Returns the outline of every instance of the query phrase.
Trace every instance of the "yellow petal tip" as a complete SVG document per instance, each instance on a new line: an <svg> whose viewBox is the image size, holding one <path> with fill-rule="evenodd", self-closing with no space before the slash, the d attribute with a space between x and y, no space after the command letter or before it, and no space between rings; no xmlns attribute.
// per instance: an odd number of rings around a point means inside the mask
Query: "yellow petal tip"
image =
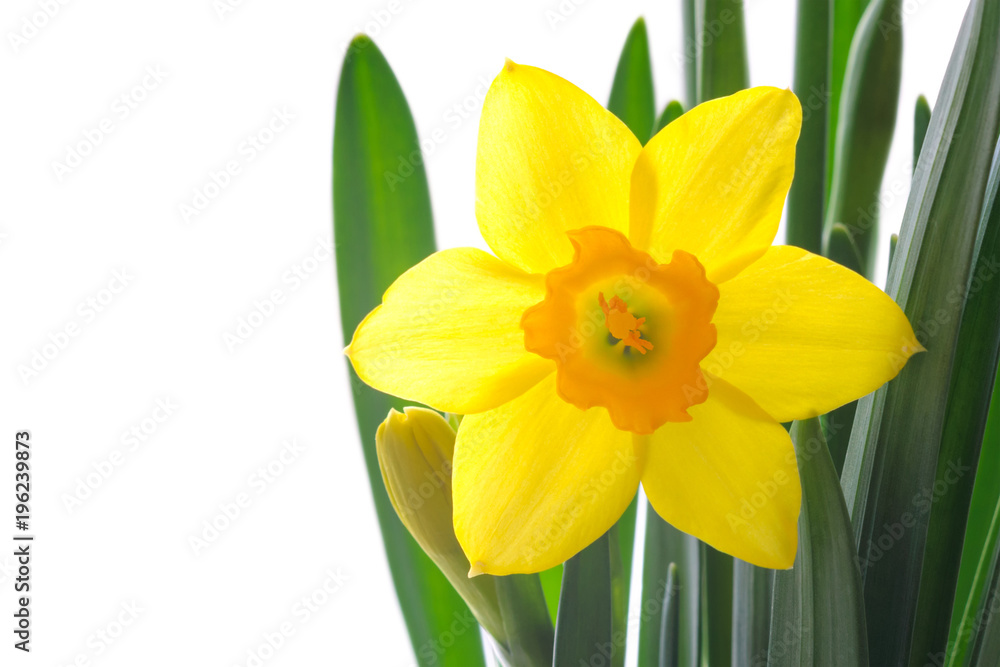
<svg viewBox="0 0 1000 667"><path fill-rule="evenodd" d="M486 567L484 563L480 561L475 561L471 566L468 575L469 579L486 573Z"/></svg>
<svg viewBox="0 0 1000 667"><path fill-rule="evenodd" d="M516 67L516 63L509 58L505 59L504 71L509 73L513 71Z"/></svg>

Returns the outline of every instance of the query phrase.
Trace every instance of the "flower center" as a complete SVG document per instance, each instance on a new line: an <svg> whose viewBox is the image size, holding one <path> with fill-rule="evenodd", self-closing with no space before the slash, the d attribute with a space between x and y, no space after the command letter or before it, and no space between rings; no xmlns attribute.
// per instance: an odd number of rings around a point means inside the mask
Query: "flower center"
<svg viewBox="0 0 1000 667"><path fill-rule="evenodd" d="M557 362L557 390L564 400L583 409L605 407L617 429L649 434L667 422L690 421L687 409L705 401L709 392L699 364L716 345L716 330L711 322L719 297L718 289L706 279L704 269L694 256L678 249L668 264L658 264L651 256L632 247L625 235L604 227L588 227L568 233L576 253L571 263L546 274L546 300L524 311L521 322L527 350Z"/></svg>
<svg viewBox="0 0 1000 667"><path fill-rule="evenodd" d="M602 291L599 295L598 300L605 317L605 324L612 337L621 341L628 347L633 347L643 354L652 349L654 344L641 338L640 328L645 322L645 318L637 318L629 312L627 304L617 295L613 296L610 304L605 299Z"/></svg>

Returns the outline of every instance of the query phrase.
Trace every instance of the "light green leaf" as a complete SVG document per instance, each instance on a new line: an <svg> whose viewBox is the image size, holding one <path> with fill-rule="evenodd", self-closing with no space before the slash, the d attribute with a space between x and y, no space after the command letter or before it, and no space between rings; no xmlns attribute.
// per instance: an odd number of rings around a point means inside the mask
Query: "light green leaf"
<svg viewBox="0 0 1000 667"><path fill-rule="evenodd" d="M657 133L669 124L681 116L684 112L683 106L677 100L669 102L657 120L654 134Z"/></svg>
<svg viewBox="0 0 1000 667"><path fill-rule="evenodd" d="M917 100L915 107L914 118L914 135L913 168L915 172L917 166L932 113L928 102L924 96L920 95Z"/></svg>
<svg viewBox="0 0 1000 667"><path fill-rule="evenodd" d="M1000 52L996 47L1000 30L1000 3L972 0L943 83L915 176L886 290L903 309L928 351L912 358L896 379L860 401L842 481L855 532L865 592L870 658L873 664L906 664L927 659L925 653L911 653L915 634L924 555L941 544L927 542L934 496L948 408L945 400L951 385L964 289L969 284L992 156L1000 124Z"/></svg>
<svg viewBox="0 0 1000 667"><path fill-rule="evenodd" d="M394 181L386 175L399 175L400 163L420 148L415 126L403 93L385 58L371 40L361 35L352 42L343 64L337 96L333 153L333 208L339 294L344 341L349 341L359 321L380 302L383 291L403 272L435 250L429 193L422 161L410 164L406 176ZM401 524L390 503L384 487L375 451L375 432L391 407L402 408L401 402L364 386L349 368L365 460L390 568L411 641L420 665L469 666L485 664L478 630L461 633L446 653L433 650L456 619L472 618L466 605Z"/></svg>
<svg viewBox="0 0 1000 667"><path fill-rule="evenodd" d="M863 667L868 665L864 608L860 575L856 559L853 532L839 482L818 419L793 422L791 433L794 442L803 493L799 524L799 546L793 569L775 573L768 667L809 665L815 667Z"/></svg>
<svg viewBox="0 0 1000 667"><path fill-rule="evenodd" d="M971 667L992 667L1000 663L1000 615L995 607L1000 599L1000 544L997 540L997 534L1000 529L1000 504L998 504L990 529L990 537L993 543L992 554L985 550L977 572L976 585L982 587L976 615L970 618L969 629L972 633L968 656L965 664Z"/></svg>

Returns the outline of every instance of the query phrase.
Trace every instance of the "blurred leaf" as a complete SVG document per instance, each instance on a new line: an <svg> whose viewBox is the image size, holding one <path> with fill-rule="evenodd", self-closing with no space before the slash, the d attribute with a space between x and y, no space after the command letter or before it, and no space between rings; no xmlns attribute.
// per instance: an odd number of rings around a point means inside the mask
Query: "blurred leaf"
<svg viewBox="0 0 1000 667"><path fill-rule="evenodd" d="M918 595L924 555L941 544L927 542L932 510L941 502L935 487L945 429L948 391L952 380L963 295L970 278L984 197L1000 119L1000 51L996 48L1000 26L1000 3L973 0L966 16L928 130L908 202L886 292L900 304L928 351L912 358L895 380L860 401L842 481L855 532L864 583L870 659L874 665L894 665L925 660L925 654L911 653L916 628ZM942 467L953 462L942 456ZM964 493L949 487L944 493Z"/></svg>
<svg viewBox="0 0 1000 667"><path fill-rule="evenodd" d="M833 160L839 116L840 103L851 44L858 24L870 0L834 0L832 7L832 33L830 37L830 58L829 115L828 120L826 185L828 197L833 173Z"/></svg>
<svg viewBox="0 0 1000 667"><path fill-rule="evenodd" d="M895 256L899 235L894 233L890 237L889 260L889 266L891 271L891 266Z"/></svg>
<svg viewBox="0 0 1000 667"><path fill-rule="evenodd" d="M644 559L639 642L639 667L655 667L659 664L661 652L660 638L662 633L664 609L662 603L668 595L672 595L678 609L677 664L683 667L697 667L703 664L700 651L701 603L700 578L700 548L698 540L677 530L662 519L647 502ZM670 566L673 562L678 568L674 579L670 580ZM670 587L676 590L670 594Z"/></svg>
<svg viewBox="0 0 1000 667"><path fill-rule="evenodd" d="M917 166L931 116L931 109L928 102L924 96L920 95L917 100L915 108L914 119L914 137L913 168L915 172Z"/></svg>
<svg viewBox="0 0 1000 667"><path fill-rule="evenodd" d="M701 543L702 571L702 654L707 660L707 665L727 665L731 664L732 646L734 560L732 556L718 551L706 544Z"/></svg>
<svg viewBox="0 0 1000 667"><path fill-rule="evenodd" d="M698 0L681 0L683 32L683 54L685 93L685 103L689 109L698 104L697 93L698 77L697 70L698 50L696 38L697 34L696 19L696 9L695 5Z"/></svg>
<svg viewBox="0 0 1000 667"><path fill-rule="evenodd" d="M949 667L956 667L963 664L967 646L971 635L984 586L985 573L1000 530L997 517L1000 512L1000 419L1000 370L998 370L993 392L968 519L949 637L950 654L948 663Z"/></svg>
<svg viewBox="0 0 1000 667"><path fill-rule="evenodd" d="M846 226L854 243L858 247L863 275L872 279L876 261L878 233L879 195L895 127L900 86L902 55L902 26L896 23L900 10L899 0L873 0L858 26L850 52L840 105L830 196L825 225L825 245L829 251L829 236L834 224L841 223Z"/></svg>
<svg viewBox="0 0 1000 667"><path fill-rule="evenodd" d="M650 139L655 120L655 101L648 35L644 18L639 18L633 26L627 38L618 62L608 105L608 109L624 122L643 145Z"/></svg>
<svg viewBox="0 0 1000 667"><path fill-rule="evenodd" d="M364 35L354 39L344 60L337 96L333 153L333 205L338 284L344 341L349 341L362 318L381 301L382 294L399 275L435 250L429 193L422 160L408 163L409 156L420 151L413 119L399 84L379 49ZM378 465L375 448L375 432L391 407L402 408L402 402L368 388L349 370L366 465L392 576L412 644L420 665L472 666L485 664L477 625L457 636L449 630L457 618L473 620L467 606L402 525L389 502ZM441 637L448 633L455 637L455 643L445 651L439 650Z"/></svg>
<svg viewBox="0 0 1000 667"><path fill-rule="evenodd" d="M829 101L830 47L832 0L798 0L794 80L793 89L802 106L803 118L801 134L796 148L795 175L787 200L786 244L800 247L814 253L821 253L826 182L827 121Z"/></svg>
<svg viewBox="0 0 1000 667"><path fill-rule="evenodd" d="M775 572L771 631L768 667L808 665L818 667L868 666L864 604L851 524L838 479L818 419L793 422L791 433L795 446L803 493L799 524L799 546L793 569Z"/></svg>
<svg viewBox="0 0 1000 667"><path fill-rule="evenodd" d="M974 270L964 291L967 295L954 355L953 368L934 486L936 502L931 513L918 602L913 651L915 655L933 654L945 651L961 561L963 543L997 368L998 350L1000 346L1000 282L998 278L1000 253L1000 153L995 153L975 247ZM947 489L943 494L936 493L941 488ZM986 474L997 475L997 469Z"/></svg>
<svg viewBox="0 0 1000 667"><path fill-rule="evenodd" d="M679 101L670 101L658 118L654 131L654 135L683 114L684 110Z"/></svg>
<svg viewBox="0 0 1000 667"><path fill-rule="evenodd" d="M749 72L748 68L743 0L695 0L694 25L697 50L697 103L729 95L749 87Z"/></svg>
<svg viewBox="0 0 1000 667"><path fill-rule="evenodd" d="M774 570L758 567L737 559L734 561L732 667L758 667L768 651Z"/></svg>
<svg viewBox="0 0 1000 667"><path fill-rule="evenodd" d="M553 667L578 667L582 665L601 664L608 665L616 654L624 651L624 642L618 647L613 637L611 574L611 543L607 533L564 564L564 573L555 634L555 646Z"/></svg>
<svg viewBox="0 0 1000 667"><path fill-rule="evenodd" d="M677 567L675 563L669 563L668 572L662 606L662 620L659 643L660 651L658 663L660 667L679 667L679 619L678 578Z"/></svg>

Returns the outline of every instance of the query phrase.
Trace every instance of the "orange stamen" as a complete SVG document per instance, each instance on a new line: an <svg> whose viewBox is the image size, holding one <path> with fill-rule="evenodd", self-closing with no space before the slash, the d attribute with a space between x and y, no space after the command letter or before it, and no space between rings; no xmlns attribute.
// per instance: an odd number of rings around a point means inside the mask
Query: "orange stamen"
<svg viewBox="0 0 1000 667"><path fill-rule="evenodd" d="M605 316L607 329L613 337L622 341L626 345L634 348L644 355L649 350L653 349L653 344L649 341L642 339L640 329L646 318L636 318L628 310L627 304L615 294L610 302L606 301L603 292L600 292L598 302Z"/></svg>

